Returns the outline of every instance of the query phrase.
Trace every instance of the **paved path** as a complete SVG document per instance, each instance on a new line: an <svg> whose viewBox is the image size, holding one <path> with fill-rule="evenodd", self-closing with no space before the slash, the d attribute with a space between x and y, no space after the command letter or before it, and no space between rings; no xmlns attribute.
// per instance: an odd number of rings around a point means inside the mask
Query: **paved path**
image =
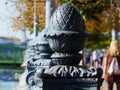
<svg viewBox="0 0 120 90"><path fill-rule="evenodd" d="M108 90L107 87L107 83L104 81L102 85L101 90ZM116 84L114 84L113 90L118 90L116 88Z"/></svg>

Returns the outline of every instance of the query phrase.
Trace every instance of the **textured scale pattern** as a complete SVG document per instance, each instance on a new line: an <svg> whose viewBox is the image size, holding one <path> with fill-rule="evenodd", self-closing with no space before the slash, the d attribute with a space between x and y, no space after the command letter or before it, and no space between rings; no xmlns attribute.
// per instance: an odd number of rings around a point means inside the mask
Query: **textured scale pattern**
<svg viewBox="0 0 120 90"><path fill-rule="evenodd" d="M50 27L51 30L60 31L69 31L80 32L84 30L86 30L82 16L80 14L77 9L74 8L74 7L67 3L68 4L65 4L62 6L57 10L56 11L51 18L51 22Z"/></svg>

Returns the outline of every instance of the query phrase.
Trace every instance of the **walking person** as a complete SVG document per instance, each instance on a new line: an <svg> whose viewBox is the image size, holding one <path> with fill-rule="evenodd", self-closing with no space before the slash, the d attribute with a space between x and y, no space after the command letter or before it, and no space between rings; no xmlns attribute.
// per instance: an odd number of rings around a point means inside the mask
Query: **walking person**
<svg viewBox="0 0 120 90"><path fill-rule="evenodd" d="M92 60L93 66L98 67L100 66L100 55L98 51L98 50L95 49L92 53L92 57L93 61Z"/></svg>
<svg viewBox="0 0 120 90"><path fill-rule="evenodd" d="M119 44L117 40L112 40L110 46L110 48L107 53L105 57L105 58L104 62L105 60L104 64L104 68L103 72L104 70L103 76L105 81L107 82L108 86L108 90L113 90L113 86L115 82L116 83L117 89L118 90L120 90L120 48Z"/></svg>
<svg viewBox="0 0 120 90"><path fill-rule="evenodd" d="M92 52L93 60L93 61L98 60L99 60L99 54L97 50L96 49Z"/></svg>

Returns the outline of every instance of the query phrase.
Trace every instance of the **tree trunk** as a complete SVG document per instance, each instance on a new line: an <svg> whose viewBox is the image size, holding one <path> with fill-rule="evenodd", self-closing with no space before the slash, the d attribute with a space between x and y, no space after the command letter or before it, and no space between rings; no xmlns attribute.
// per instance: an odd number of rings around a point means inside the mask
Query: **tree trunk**
<svg viewBox="0 0 120 90"><path fill-rule="evenodd" d="M36 7L37 9L36 4L37 4L36 0L34 0L34 32L33 33L36 38L38 36L39 24L38 26L39 20L39 19L36 12Z"/></svg>
<svg viewBox="0 0 120 90"><path fill-rule="evenodd" d="M112 29L112 40L118 40L118 31L117 31L114 29Z"/></svg>
<svg viewBox="0 0 120 90"><path fill-rule="evenodd" d="M46 29L50 23L50 19L55 10L55 4L56 6L55 0L46 0Z"/></svg>

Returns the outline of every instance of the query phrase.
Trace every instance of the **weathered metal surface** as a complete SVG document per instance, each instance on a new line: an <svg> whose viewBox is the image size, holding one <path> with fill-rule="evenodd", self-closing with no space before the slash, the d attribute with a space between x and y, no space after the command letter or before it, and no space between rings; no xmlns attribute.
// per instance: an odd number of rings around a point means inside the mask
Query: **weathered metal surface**
<svg viewBox="0 0 120 90"><path fill-rule="evenodd" d="M81 14L77 11L77 9L72 6L68 3L67 3L63 5L58 9L57 9L51 18L51 22L49 26L49 29L46 35L47 35L50 46L53 51L58 52L77 52L83 49L85 45L85 41L88 36L88 33L86 32L86 28L84 24L84 21Z"/></svg>
<svg viewBox="0 0 120 90"><path fill-rule="evenodd" d="M47 33L47 29L44 29L40 35L41 36L36 37L36 38L29 42L27 52L27 67L28 73L26 79L27 84L31 86L37 85L36 84L36 76L35 76L36 74L40 75L40 72L36 72L39 71L36 69L41 68L45 69L50 67L49 66L51 65L51 55L53 52L49 46L49 44L46 37L45 36L46 31Z"/></svg>
<svg viewBox="0 0 120 90"><path fill-rule="evenodd" d="M35 90L100 90L100 87L102 83L102 81L101 77L103 72L101 68L97 68L93 67L89 68L89 69L84 66L80 66L79 63L82 59L84 54L80 54L79 51L82 51L84 48L86 40L89 34L86 30L86 29L82 15L78 12L78 10L68 3L66 3L61 6L61 7L57 9L51 18L50 23L48 27L48 29L46 29L42 32L41 36L38 37L29 44L28 51L29 58L28 59L28 70L29 72L26 78L26 82L31 86L37 86L38 89Z"/></svg>

